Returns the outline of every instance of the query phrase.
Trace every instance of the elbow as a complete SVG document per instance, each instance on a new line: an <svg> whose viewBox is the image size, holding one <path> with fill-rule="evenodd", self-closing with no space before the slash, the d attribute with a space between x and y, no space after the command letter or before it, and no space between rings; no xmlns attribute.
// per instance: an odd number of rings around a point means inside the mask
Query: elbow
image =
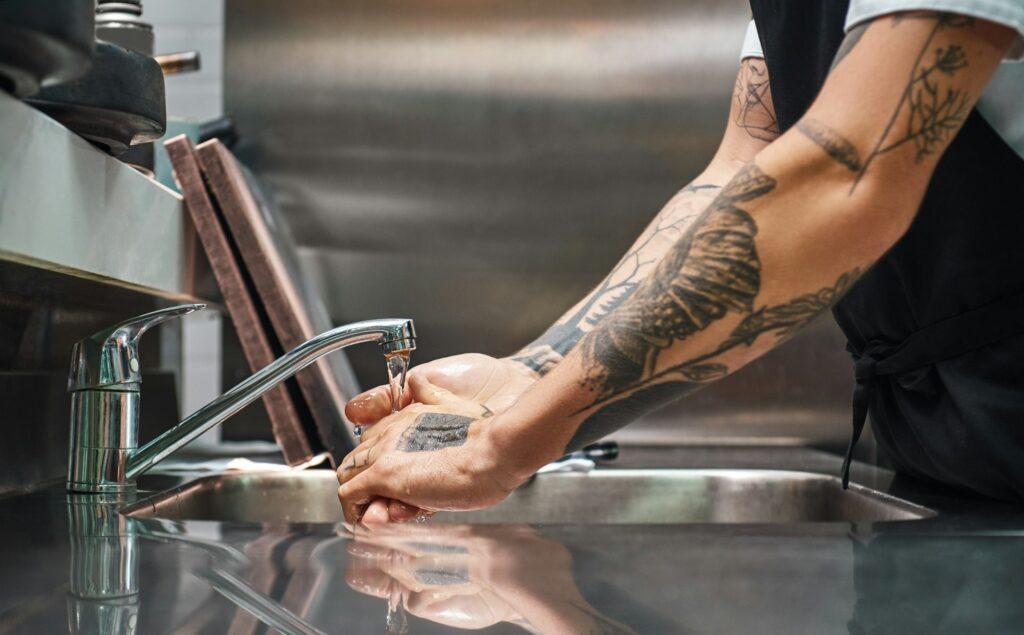
<svg viewBox="0 0 1024 635"><path fill-rule="evenodd" d="M794 129L757 157L758 164L774 164L780 191L792 206L790 213L808 214L812 218L790 216L791 228L801 226L835 248L856 253L862 258L874 261L896 244L911 226L921 202L927 182L916 178L907 178L904 171L878 169L873 164L868 170L855 170L847 162L836 160L836 153L827 151Z"/></svg>
<svg viewBox="0 0 1024 635"><path fill-rule="evenodd" d="M896 179L866 175L857 182L849 179L840 190L849 199L843 213L851 236L858 236L866 249L877 258L894 246L908 231L916 216L923 195L904 189Z"/></svg>

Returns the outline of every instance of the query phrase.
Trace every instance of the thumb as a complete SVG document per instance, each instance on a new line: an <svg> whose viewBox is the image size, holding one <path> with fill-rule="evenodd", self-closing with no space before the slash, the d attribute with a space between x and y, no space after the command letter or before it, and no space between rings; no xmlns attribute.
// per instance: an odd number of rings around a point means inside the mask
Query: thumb
<svg viewBox="0 0 1024 635"><path fill-rule="evenodd" d="M416 402L427 405L442 405L453 402L461 402L461 400L448 390L430 382L422 373L408 376L407 380L409 387L408 391Z"/></svg>
<svg viewBox="0 0 1024 635"><path fill-rule="evenodd" d="M389 387L379 386L352 398L345 406L345 415L352 423L366 425L374 424L383 418L391 414L392 410L390 391Z"/></svg>

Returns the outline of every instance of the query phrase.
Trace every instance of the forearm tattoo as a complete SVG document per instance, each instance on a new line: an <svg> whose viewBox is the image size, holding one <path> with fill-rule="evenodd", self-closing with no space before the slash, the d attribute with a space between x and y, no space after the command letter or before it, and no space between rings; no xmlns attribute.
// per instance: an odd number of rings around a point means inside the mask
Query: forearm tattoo
<svg viewBox="0 0 1024 635"><path fill-rule="evenodd" d="M760 288L760 263L755 246L756 222L738 205L768 193L776 186L775 181L752 162L743 168L687 232L662 259L655 270L628 300L581 341L580 348L587 375L582 386L595 393L598 402L636 385L645 375L653 372L660 353L675 342L703 330L730 311L752 312L754 300Z"/></svg>
<svg viewBox="0 0 1024 635"><path fill-rule="evenodd" d="M423 413L416 418L413 424L404 431L400 437L396 449L405 452L429 452L463 445L467 440L469 428L475 419L467 416L439 413Z"/></svg>
<svg viewBox="0 0 1024 635"><path fill-rule="evenodd" d="M733 121L751 137L768 142L773 141L781 134L772 101L767 68L763 60L749 57L743 61L734 88L733 97L736 102L733 109Z"/></svg>
<svg viewBox="0 0 1024 635"><path fill-rule="evenodd" d="M940 32L973 27L973 18L955 14L930 12L897 15L890 19L892 29L909 20L927 20L935 23L916 55L903 91L881 134L872 148L863 159L850 141L820 121L811 119L801 121L795 127L831 157L854 173L850 194L854 191L873 161L879 156L912 142L915 151L915 162L920 163L927 157L943 150L957 132L969 113L973 99L967 92L956 87L954 80L959 71L968 66L967 54L962 46L951 43L945 46L936 46L932 43ZM854 49L867 26L850 32L837 54L833 69Z"/></svg>
<svg viewBox="0 0 1024 635"><path fill-rule="evenodd" d="M578 413L590 411L566 449L575 449L602 437L644 412L696 390L732 371L721 359L722 355L740 346L752 346L762 335L773 334L778 342L791 337L838 301L860 276L858 268L842 274L834 285L799 295L782 304L754 307L761 288L760 262L756 247L757 223L742 207L774 190L777 181L751 162L724 188L718 198L681 238L632 297L581 341L579 349L585 376L580 385L594 396ZM668 348L703 331L732 312L743 316L739 323L708 351L659 369L659 355Z"/></svg>
<svg viewBox="0 0 1024 635"><path fill-rule="evenodd" d="M544 376L557 365L575 346L587 331L591 330L628 299L651 272L661 253L655 246L662 241L673 241L682 236L692 223L714 199L720 189L719 185L693 183L682 189L658 216L655 221L641 236L637 243L629 250L600 284L575 310L563 317L539 338L511 358Z"/></svg>

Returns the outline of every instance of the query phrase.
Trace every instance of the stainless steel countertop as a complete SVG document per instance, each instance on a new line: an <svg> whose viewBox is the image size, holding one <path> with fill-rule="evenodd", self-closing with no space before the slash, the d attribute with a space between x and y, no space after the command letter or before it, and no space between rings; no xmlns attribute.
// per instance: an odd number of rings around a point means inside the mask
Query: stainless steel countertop
<svg viewBox="0 0 1024 635"><path fill-rule="evenodd" d="M229 598L243 587L269 598L323 633L380 633L385 631L386 600L356 590L387 594L387 570L420 592L407 599L419 611L452 621L505 619L483 630L488 633L524 633L513 621L524 617L565 633L591 626L607 632L678 633L1017 633L1024 610L1019 598L1024 579L1024 515L1020 507L959 499L891 479L886 473L859 465L853 479L939 510L938 518L903 523L758 525L475 527L411 526L355 540L329 525L260 526L206 522L173 523L131 520L118 526L137 539L138 595L117 600L131 606L136 633L252 633L269 631ZM94 632L75 616L84 609L73 590L82 583L81 565L107 553L83 554L83 550L109 548L103 541L84 542L73 534L83 523L59 485L49 489L0 500L0 633ZM720 467L794 469L836 473L839 458L812 450L788 448L625 448L615 467ZM458 629L410 614L409 633L447 633ZM230 578L243 586L224 588Z"/></svg>

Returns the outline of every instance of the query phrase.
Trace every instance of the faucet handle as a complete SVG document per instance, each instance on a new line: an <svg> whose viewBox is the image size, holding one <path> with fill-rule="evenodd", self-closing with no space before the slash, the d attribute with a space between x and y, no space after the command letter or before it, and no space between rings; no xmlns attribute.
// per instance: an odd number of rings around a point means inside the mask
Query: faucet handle
<svg viewBox="0 0 1024 635"><path fill-rule="evenodd" d="M206 304L186 304L155 311L131 318L94 334L77 342L73 347L68 387L69 392L85 389L92 389L119 385L134 384L141 381L140 364L138 358L138 341L148 329L170 319L182 316L203 308Z"/></svg>

